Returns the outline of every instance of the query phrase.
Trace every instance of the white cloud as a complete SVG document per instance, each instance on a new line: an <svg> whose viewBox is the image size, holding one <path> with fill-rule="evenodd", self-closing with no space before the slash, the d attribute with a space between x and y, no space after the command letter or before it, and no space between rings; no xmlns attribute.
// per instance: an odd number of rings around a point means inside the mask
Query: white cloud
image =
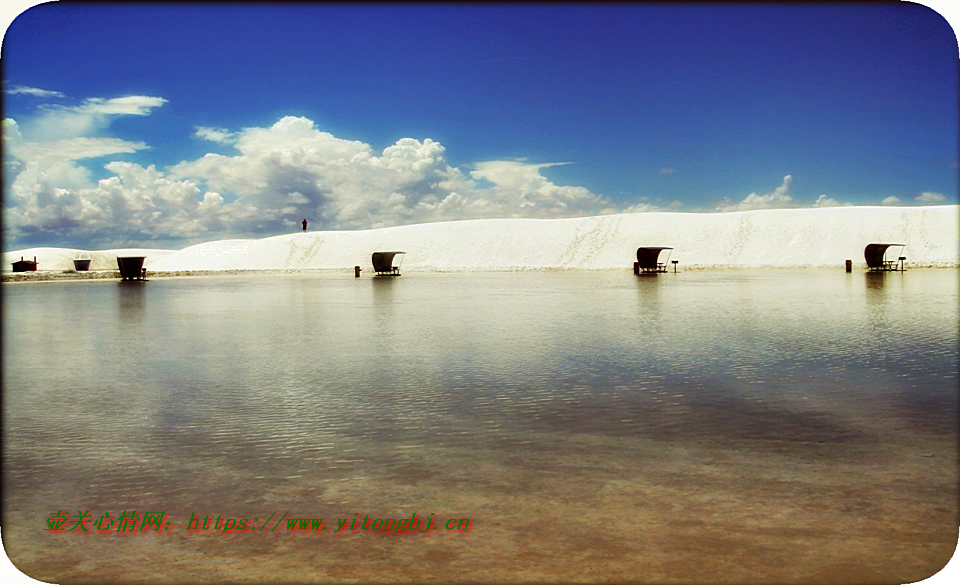
<svg viewBox="0 0 960 585"><path fill-rule="evenodd" d="M14 119L6 119L2 122L6 162L15 174L5 186L4 208L7 231L30 227L34 229L46 226L73 226L83 214L83 202L76 191L92 185L91 172L73 161L132 152L146 148L146 144L126 141L114 138L100 138L80 137L44 142L32 142L24 140Z"/></svg>
<svg viewBox="0 0 960 585"><path fill-rule="evenodd" d="M2 123L2 131L4 143L4 149L5 153L11 154L13 150L19 147L23 144L23 138L18 125L14 119L9 118L5 118Z"/></svg>
<svg viewBox="0 0 960 585"><path fill-rule="evenodd" d="M357 155L369 155L371 151L369 146L360 142L339 139L328 133L316 129L314 122L304 117L285 116L269 128L247 128L239 133L237 147L240 152L249 156L280 156L285 164L307 164L324 160L348 160Z"/></svg>
<svg viewBox="0 0 960 585"><path fill-rule="evenodd" d="M219 207L223 205L224 201L221 195L217 194L219 193L212 192L205 193L200 205L207 208Z"/></svg>
<svg viewBox="0 0 960 585"><path fill-rule="evenodd" d="M193 136L227 146L229 154L209 154L162 169L115 160L103 166L112 176L94 184L89 170L76 162L84 159L134 153L147 148L147 144L106 137L80 135L41 140L28 136L12 118L3 121L7 191L4 229L8 239L32 233L68 233L78 238L135 236L141 241L266 235L288 231L306 217L318 229L363 229L433 221L506 217L545 218L677 210L683 203L656 204L643 196L625 208L583 187L556 184L544 174L549 168L571 163L533 163L524 159L479 161L465 171L448 163L445 146L431 139L402 138L378 152L367 143L339 138L320 129L308 118L287 116L270 126L235 129L195 126ZM39 118L62 114L107 123L117 115L146 115L167 100L143 96L109 99L91 99L74 108L46 108ZM723 211L798 207L789 193L793 178L786 174L779 186L767 194L752 193L737 203L725 199L716 209ZM915 200L928 204L947 200L943 193L923 192ZM822 193L812 207L848 206ZM900 205L898 197L887 197L883 205Z"/></svg>
<svg viewBox="0 0 960 585"><path fill-rule="evenodd" d="M834 199L827 197L826 194L821 194L818 199L814 202L813 207L832 207L843 206L840 202Z"/></svg>
<svg viewBox="0 0 960 585"><path fill-rule="evenodd" d="M488 217L561 217L599 213L609 202L581 187L556 185L541 174L542 169L564 163L533 164L520 161L489 161L478 163L468 175L448 163L444 146L430 139L401 138L378 154L366 143L341 139L318 129L310 119L286 116L269 128L247 128L235 133L236 156L208 154L196 160L183 162L170 168L170 176L198 181L219 193L229 193L275 218L265 229L280 230L291 221L304 217L313 218L320 226L334 229L379 227L409 223Z"/></svg>
<svg viewBox="0 0 960 585"><path fill-rule="evenodd" d="M729 199L725 199L715 208L719 211L742 211L762 209L789 208L797 206L788 193L793 180L792 175L785 175L782 182L773 192L766 195L759 195L753 192L737 204L733 204Z"/></svg>
<svg viewBox="0 0 960 585"><path fill-rule="evenodd" d="M63 98L67 96L61 92L57 91L46 90L38 88L22 86L15 86L11 88L4 90L4 93L15 95L16 94L22 94L46 98Z"/></svg>
<svg viewBox="0 0 960 585"><path fill-rule="evenodd" d="M10 118L3 119L2 128L5 151L7 155L24 162L33 162L59 160L75 160L99 157L122 153L130 153L146 148L143 142L132 142L114 138L106 138L80 137L43 142L34 142L25 140L16 121Z"/></svg>
<svg viewBox="0 0 960 585"><path fill-rule="evenodd" d="M231 144L235 142L237 137L237 133L231 132L225 129L212 127L196 126L194 136L201 139L214 142L226 144Z"/></svg>
<svg viewBox="0 0 960 585"><path fill-rule="evenodd" d="M198 186L188 181L176 181L165 177L151 165L145 168L128 162L111 162L104 167L115 176L101 180L94 187L85 187L89 182L85 168L71 167L84 175L71 181L63 169L58 169L56 183L50 181L45 169L37 170L31 164L18 176L13 189L14 201L5 201L5 216L11 228L18 228L22 231L42 230L55 234L68 227L75 235L108 234L135 234L138 239L152 234L187 235L201 231L203 217L195 213L201 206ZM202 203L209 205L215 201L208 192Z"/></svg>
<svg viewBox="0 0 960 585"><path fill-rule="evenodd" d="M78 160L88 158L94 158L123 153L131 153L148 148L144 142L132 142L114 138L77 137L52 141L43 143L23 142L11 149L11 154L22 160Z"/></svg>
<svg viewBox="0 0 960 585"><path fill-rule="evenodd" d="M941 203L946 201L948 199L942 193L926 191L915 197L915 201L923 203Z"/></svg>
<svg viewBox="0 0 960 585"><path fill-rule="evenodd" d="M486 179L506 189L537 190L547 181L540 173L540 169L571 164L567 162L533 164L520 160L510 160L508 161L491 161L475 163L475 170L470 173L472 177Z"/></svg>
<svg viewBox="0 0 960 585"><path fill-rule="evenodd" d="M553 183L543 176L539 170L570 163L550 163L534 164L517 161L489 161L476 164L470 176L475 179L484 179L493 184L493 189L484 193L486 199L495 204L505 216L520 217L563 217L598 213L609 201L580 186L560 186Z"/></svg>
<svg viewBox="0 0 960 585"><path fill-rule="evenodd" d="M86 159L133 153L148 148L145 143L104 136L89 136L94 130L106 128L114 117L122 115L145 115L167 100L142 96L127 96L108 100L97 98L86 100L80 107L41 106L37 115L26 118L23 131L17 121L8 118L3 121L4 167L11 175L4 183L4 236L7 241L29 234L69 234L80 237L100 231L104 233L114 230L104 218L117 218L124 216L124 211L150 207L132 196L152 198L149 192L119 190L103 191L112 181L95 186L89 169L75 162ZM129 171L117 165L130 163L113 163L106 165L107 170L130 175ZM169 190L158 190L159 202L169 201ZM111 179L120 182L119 174Z"/></svg>
<svg viewBox="0 0 960 585"><path fill-rule="evenodd" d="M626 208L621 212L626 213L637 213L650 212L663 211L663 209L656 205L645 203L637 203Z"/></svg>
<svg viewBox="0 0 960 585"><path fill-rule="evenodd" d="M521 160L496 160L477 163L468 173L449 164L444 146L431 139L402 138L378 152L363 142L341 139L317 128L312 120L300 117L283 117L271 126L239 129L196 127L195 136L228 145L233 154L209 154L162 169L117 160L103 166L112 176L93 184L88 170L74 162L83 158L134 152L147 146L117 139L80 136L45 141L25 140L13 120L4 123L4 133L18 171L10 203L14 207L5 224L7 239L32 233L67 233L89 241L105 237L142 241L265 235L288 231L304 217L320 229L372 228L433 221L501 217L571 217L620 211L610 201L579 186L558 185L543 175L544 169L566 163L531 163ZM145 111L154 105L136 100L126 103L107 100L91 102L100 112Z"/></svg>
<svg viewBox="0 0 960 585"><path fill-rule="evenodd" d="M661 168L659 172L661 174L671 174L675 173L675 169L674 168L664 167L666 168Z"/></svg>
<svg viewBox="0 0 960 585"><path fill-rule="evenodd" d="M72 107L51 107L50 110L68 110L95 115L126 115L145 116L150 114L154 108L162 106L167 100L159 97L133 95L109 99L97 98L87 98L80 106Z"/></svg>
<svg viewBox="0 0 960 585"><path fill-rule="evenodd" d="M24 122L22 129L25 136L31 140L39 142L47 142L58 139L88 136L108 127L114 118L120 116L145 116L151 114L154 109L163 105L168 100L158 97L134 95L108 99L100 98L88 98L79 105L69 106L54 104L44 104L39 107L39 114Z"/></svg>

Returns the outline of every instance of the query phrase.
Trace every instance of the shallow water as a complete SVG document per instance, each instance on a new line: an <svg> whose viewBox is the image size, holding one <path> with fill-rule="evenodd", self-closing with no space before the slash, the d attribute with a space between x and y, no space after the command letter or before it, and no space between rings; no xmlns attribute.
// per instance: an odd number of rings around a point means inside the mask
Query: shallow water
<svg viewBox="0 0 960 585"><path fill-rule="evenodd" d="M392 279L316 274L155 279L147 283L55 282L4 284L4 545L14 563L34 578L59 582L119 580L180 581L188 569L192 580L292 580L599 581L907 582L931 575L946 563L957 543L958 273L947 269L874 274L811 270L693 272L640 277L620 272L412 274ZM401 537L383 532L202 534L185 531L190 514L265 520L274 511L277 517L396 518L418 515L471 520L471 530ZM170 531L129 535L44 532L51 512L90 510L94 518L133 509L167 514ZM143 573L125 572L135 560Z"/></svg>

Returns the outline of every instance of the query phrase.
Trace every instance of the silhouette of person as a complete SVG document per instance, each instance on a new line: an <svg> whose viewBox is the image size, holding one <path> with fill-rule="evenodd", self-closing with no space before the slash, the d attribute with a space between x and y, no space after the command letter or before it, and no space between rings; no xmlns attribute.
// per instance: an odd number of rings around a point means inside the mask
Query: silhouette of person
<svg viewBox="0 0 960 585"><path fill-rule="evenodd" d="M303 219L302 224L304 233L305 231L306 233L308 223L306 219Z"/></svg>

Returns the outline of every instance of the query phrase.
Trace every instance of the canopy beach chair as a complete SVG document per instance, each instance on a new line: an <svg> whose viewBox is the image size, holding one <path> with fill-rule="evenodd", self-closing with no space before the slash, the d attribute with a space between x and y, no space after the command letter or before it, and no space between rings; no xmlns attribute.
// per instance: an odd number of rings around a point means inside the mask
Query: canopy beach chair
<svg viewBox="0 0 960 585"><path fill-rule="evenodd" d="M146 281L145 274L145 269L143 269L143 264L146 257L117 257L117 260L122 282L127 281Z"/></svg>
<svg viewBox="0 0 960 585"><path fill-rule="evenodd" d="M903 270L903 262L906 258L901 255L905 244L894 244L872 243L867 245L864 251L864 256L867 264L868 270L875 271L890 271ZM885 256L887 249L891 247L900 247L900 252L897 261L891 260L887 260Z"/></svg>
<svg viewBox="0 0 960 585"><path fill-rule="evenodd" d="M393 266L393 261L395 256L405 254L403 251L392 251L388 252L374 252L372 255L372 262L376 276L400 276L400 265Z"/></svg>
<svg viewBox="0 0 960 585"><path fill-rule="evenodd" d="M674 250L670 247L640 247L637 251L637 266L639 270L634 272L639 273L663 273L668 272L666 268L669 257L672 252L668 252L664 262L659 262L659 256L663 250Z"/></svg>

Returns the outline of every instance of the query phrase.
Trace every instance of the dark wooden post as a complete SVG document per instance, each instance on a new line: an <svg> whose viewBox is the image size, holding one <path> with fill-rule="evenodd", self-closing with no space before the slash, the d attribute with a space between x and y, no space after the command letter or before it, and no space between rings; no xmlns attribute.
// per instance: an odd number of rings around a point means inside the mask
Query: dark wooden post
<svg viewBox="0 0 960 585"><path fill-rule="evenodd" d="M360 277L361 267L359 266L355 266L355 278L359 278Z"/></svg>
<svg viewBox="0 0 960 585"><path fill-rule="evenodd" d="M672 260L671 262L673 265L675 275L677 271L677 266L678 262L677 260Z"/></svg>
<svg viewBox="0 0 960 585"><path fill-rule="evenodd" d="M633 271L635 275L639 275L639 262L634 262L633 265Z"/></svg>
<svg viewBox="0 0 960 585"><path fill-rule="evenodd" d="M845 272L850 273L852 272L852 261L848 259L848 260L845 261Z"/></svg>

